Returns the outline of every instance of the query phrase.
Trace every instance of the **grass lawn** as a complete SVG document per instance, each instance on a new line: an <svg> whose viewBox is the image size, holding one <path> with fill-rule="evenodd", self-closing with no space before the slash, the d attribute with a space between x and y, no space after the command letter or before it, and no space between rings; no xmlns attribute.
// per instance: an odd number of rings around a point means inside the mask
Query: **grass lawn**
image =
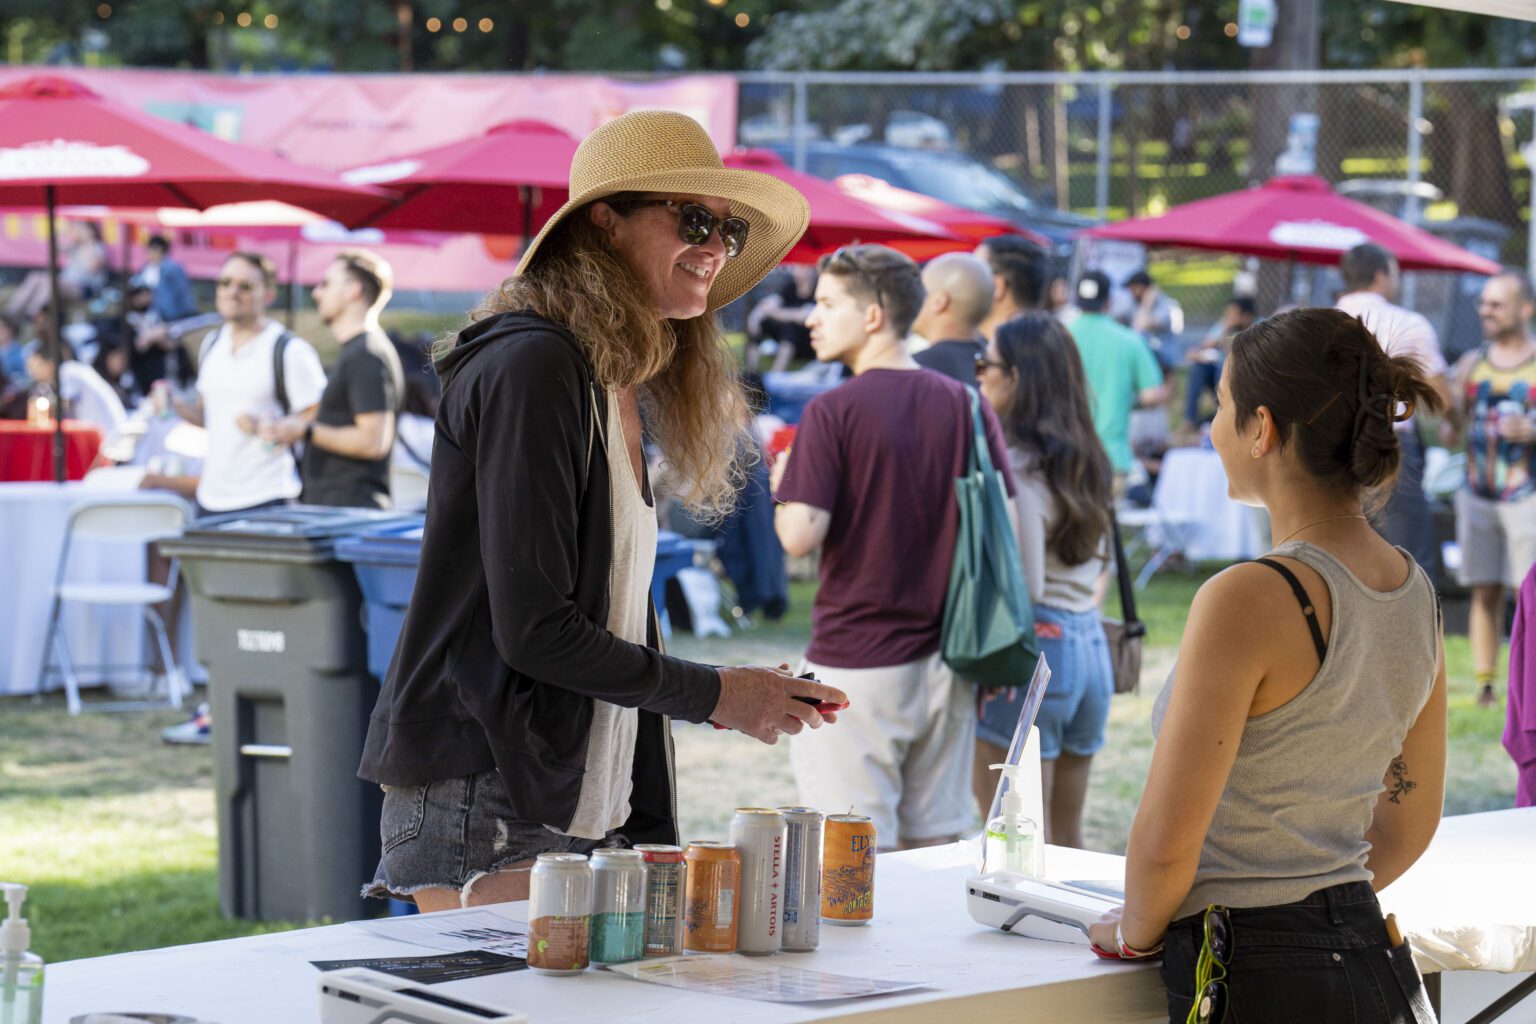
<svg viewBox="0 0 1536 1024"><path fill-rule="evenodd" d="M16 697L0 704L0 878L32 886L26 909L34 929L34 948L49 962L285 929L291 925L227 920L219 916L211 757L208 748L168 747L158 742L159 729L180 719L174 712L68 716L58 696L38 702ZM1201 577L1166 573L1155 578L1142 597L1142 612L1150 627L1142 694L1114 699L1107 747L1096 760L1087 816L1088 841L1096 848L1121 852L1152 752L1148 720L1153 696L1172 663L1185 611ZM678 726L677 742L684 839L722 837L731 809L742 804L782 804L796 799L784 745L768 747L706 727ZM1466 640L1455 636L1447 644L1452 683L1447 814L1512 806L1515 771L1499 744L1503 710L1476 708ZM812 584L795 583L790 614L724 640L677 637L670 646L672 654L718 663L796 663L808 639Z"/></svg>

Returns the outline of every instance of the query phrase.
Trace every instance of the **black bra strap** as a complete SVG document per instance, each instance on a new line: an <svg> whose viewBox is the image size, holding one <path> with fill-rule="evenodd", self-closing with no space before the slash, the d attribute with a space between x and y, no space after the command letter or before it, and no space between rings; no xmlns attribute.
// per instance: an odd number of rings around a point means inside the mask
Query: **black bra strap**
<svg viewBox="0 0 1536 1024"><path fill-rule="evenodd" d="M1287 582L1300 605L1313 639L1314 644L1320 663L1325 659L1327 650L1326 642L1319 625L1314 607L1307 592L1301 582L1291 570L1282 564L1269 558L1259 558L1252 560L1258 564L1263 564L1277 571Z"/></svg>

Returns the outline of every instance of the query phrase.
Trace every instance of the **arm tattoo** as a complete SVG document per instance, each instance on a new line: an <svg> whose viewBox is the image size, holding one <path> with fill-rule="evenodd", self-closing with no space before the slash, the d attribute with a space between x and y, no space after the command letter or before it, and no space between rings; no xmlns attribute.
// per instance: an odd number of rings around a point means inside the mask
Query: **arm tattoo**
<svg viewBox="0 0 1536 1024"><path fill-rule="evenodd" d="M1407 778L1408 768L1403 758L1399 756L1393 759L1389 766L1386 782L1389 801L1397 804L1401 804L1403 796L1417 788L1417 783Z"/></svg>

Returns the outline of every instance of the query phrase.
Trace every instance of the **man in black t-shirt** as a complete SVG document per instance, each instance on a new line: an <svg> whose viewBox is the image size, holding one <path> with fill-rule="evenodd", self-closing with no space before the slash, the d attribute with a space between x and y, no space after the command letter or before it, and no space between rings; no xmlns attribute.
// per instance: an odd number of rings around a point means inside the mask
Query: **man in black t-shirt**
<svg viewBox="0 0 1536 1024"><path fill-rule="evenodd" d="M262 438L280 444L306 443L301 465L303 503L335 506L385 508L390 507L389 466L404 385L403 373L397 353L379 325L378 316L392 292L392 272L387 262L367 251L353 250L339 254L312 293L319 315L341 345L339 357L330 369L329 380L312 418L289 416L263 430Z"/></svg>
<svg viewBox="0 0 1536 1024"><path fill-rule="evenodd" d="M986 344L978 329L991 310L993 301L993 280L991 270L984 261L969 253L951 253L936 257L923 268L921 280L926 295L913 326L913 331L929 342L929 347L915 353L914 358L919 365L940 372L966 385L975 385L977 358L985 354Z"/></svg>

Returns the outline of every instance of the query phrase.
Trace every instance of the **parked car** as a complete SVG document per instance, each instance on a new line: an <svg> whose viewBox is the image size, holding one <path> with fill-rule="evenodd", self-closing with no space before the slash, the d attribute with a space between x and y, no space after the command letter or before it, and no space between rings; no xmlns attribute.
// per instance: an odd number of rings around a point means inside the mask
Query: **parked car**
<svg viewBox="0 0 1536 1024"><path fill-rule="evenodd" d="M806 172L830 180L845 174L864 174L908 190L925 194L949 203L994 215L1028 228L1051 239L1055 260L1064 268L1071 255L1075 232L1098 221L1039 203L1011 178L970 154L955 151L908 148L885 144L838 145L823 141L806 143ZM783 142L771 146L788 164L794 161L794 145Z"/></svg>

